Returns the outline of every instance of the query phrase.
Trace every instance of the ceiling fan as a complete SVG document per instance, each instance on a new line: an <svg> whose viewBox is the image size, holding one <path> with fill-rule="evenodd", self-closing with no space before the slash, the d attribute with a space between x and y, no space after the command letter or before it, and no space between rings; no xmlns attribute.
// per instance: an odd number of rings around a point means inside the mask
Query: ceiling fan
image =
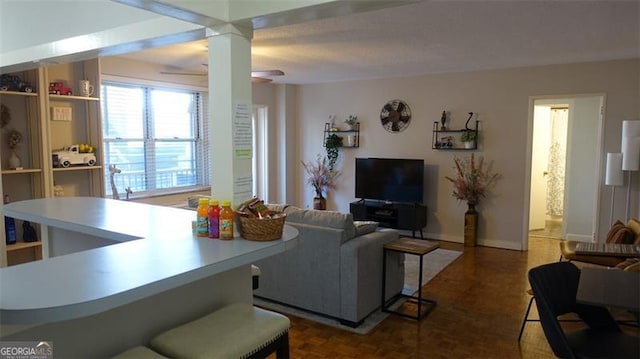
<svg viewBox="0 0 640 359"><path fill-rule="evenodd" d="M273 81L268 77L277 76L283 76L284 72L280 70L266 70L262 71L251 71L252 82L257 83L267 83ZM170 75L193 76L207 76L209 73L201 72L181 72L165 71L161 71L160 74Z"/></svg>

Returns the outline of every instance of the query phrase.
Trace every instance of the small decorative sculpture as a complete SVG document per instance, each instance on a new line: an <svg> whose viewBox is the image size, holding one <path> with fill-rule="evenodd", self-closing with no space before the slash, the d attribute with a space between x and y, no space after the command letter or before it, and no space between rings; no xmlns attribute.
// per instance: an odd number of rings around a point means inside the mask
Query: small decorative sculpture
<svg viewBox="0 0 640 359"><path fill-rule="evenodd" d="M29 221L24 221L22 227L23 225L23 240L26 242L34 242L38 240L36 231Z"/></svg>
<svg viewBox="0 0 640 359"><path fill-rule="evenodd" d="M131 188L132 187L127 187L125 188L126 196L126 200L128 201L130 196L133 192Z"/></svg>
<svg viewBox="0 0 640 359"><path fill-rule="evenodd" d="M441 117L441 126L440 130L442 131L446 131L447 130L446 123L446 111L443 111Z"/></svg>
<svg viewBox="0 0 640 359"><path fill-rule="evenodd" d="M472 118L474 114L474 112L469 112L468 114L469 116L465 124L465 130L470 131L472 131L472 129L468 126L470 121Z"/></svg>
<svg viewBox="0 0 640 359"><path fill-rule="evenodd" d="M119 169L114 165L110 165L109 167L110 177L110 183L112 191L112 198L118 200L120 199L114 178L115 174L117 174L121 173L121 170Z"/></svg>

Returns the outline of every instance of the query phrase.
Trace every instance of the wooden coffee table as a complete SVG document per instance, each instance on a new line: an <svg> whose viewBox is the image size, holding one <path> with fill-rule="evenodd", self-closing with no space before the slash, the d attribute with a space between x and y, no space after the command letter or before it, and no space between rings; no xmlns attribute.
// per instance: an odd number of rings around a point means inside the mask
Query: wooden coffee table
<svg viewBox="0 0 640 359"><path fill-rule="evenodd" d="M406 238L400 238L388 243L383 246L383 259L382 282L382 311L395 314L414 319L419 320L426 316L438 304L434 300L423 298L421 289L422 285L422 277L423 259L424 255L440 247L438 243L429 242L421 240ZM402 294L402 292L385 301L386 283L386 257L388 251L398 252L406 254L419 255L418 296ZM387 309L392 305L400 298L408 298L408 301L417 304L417 310L415 316L395 310ZM425 304L425 311L421 310Z"/></svg>

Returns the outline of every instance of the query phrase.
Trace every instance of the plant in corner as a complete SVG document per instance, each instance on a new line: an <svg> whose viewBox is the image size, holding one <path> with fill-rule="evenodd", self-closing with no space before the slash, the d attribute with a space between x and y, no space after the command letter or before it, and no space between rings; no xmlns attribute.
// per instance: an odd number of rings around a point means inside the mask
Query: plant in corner
<svg viewBox="0 0 640 359"><path fill-rule="evenodd" d="M445 178L453 183L453 187L452 196L457 199L467 201L468 209L465 215L465 246L475 246L477 228L477 214L475 207L481 200L485 198L501 175L497 173L493 173L485 166L483 157L477 164L472 153L470 158L462 159L455 157L454 159L456 171L456 177L454 178L447 176Z"/></svg>
<svg viewBox="0 0 640 359"><path fill-rule="evenodd" d="M339 155L339 148L343 146L343 138L335 134L329 134L326 138L325 143L325 147L327 155L328 162L328 166L329 170L333 171L337 160Z"/></svg>
<svg viewBox="0 0 640 359"><path fill-rule="evenodd" d="M327 158L317 154L315 162L302 163L306 173L308 174L307 183L311 185L315 191L314 206L315 209L326 209L326 204L324 196L329 189L333 189L336 187L335 180L340 174L340 172L329 168Z"/></svg>

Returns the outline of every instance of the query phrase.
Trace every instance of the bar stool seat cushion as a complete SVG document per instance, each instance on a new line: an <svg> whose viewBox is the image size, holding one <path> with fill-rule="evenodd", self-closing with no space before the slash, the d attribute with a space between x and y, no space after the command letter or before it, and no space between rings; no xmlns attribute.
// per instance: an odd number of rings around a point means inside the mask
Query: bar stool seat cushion
<svg viewBox="0 0 640 359"><path fill-rule="evenodd" d="M144 346L137 346L119 354L111 359L166 359L168 358Z"/></svg>
<svg viewBox="0 0 640 359"><path fill-rule="evenodd" d="M287 333L290 326L290 320L283 315L252 306L246 303L235 303L196 320L169 330L153 338L149 344L152 349L169 357L182 358L242 358L249 357Z"/></svg>

